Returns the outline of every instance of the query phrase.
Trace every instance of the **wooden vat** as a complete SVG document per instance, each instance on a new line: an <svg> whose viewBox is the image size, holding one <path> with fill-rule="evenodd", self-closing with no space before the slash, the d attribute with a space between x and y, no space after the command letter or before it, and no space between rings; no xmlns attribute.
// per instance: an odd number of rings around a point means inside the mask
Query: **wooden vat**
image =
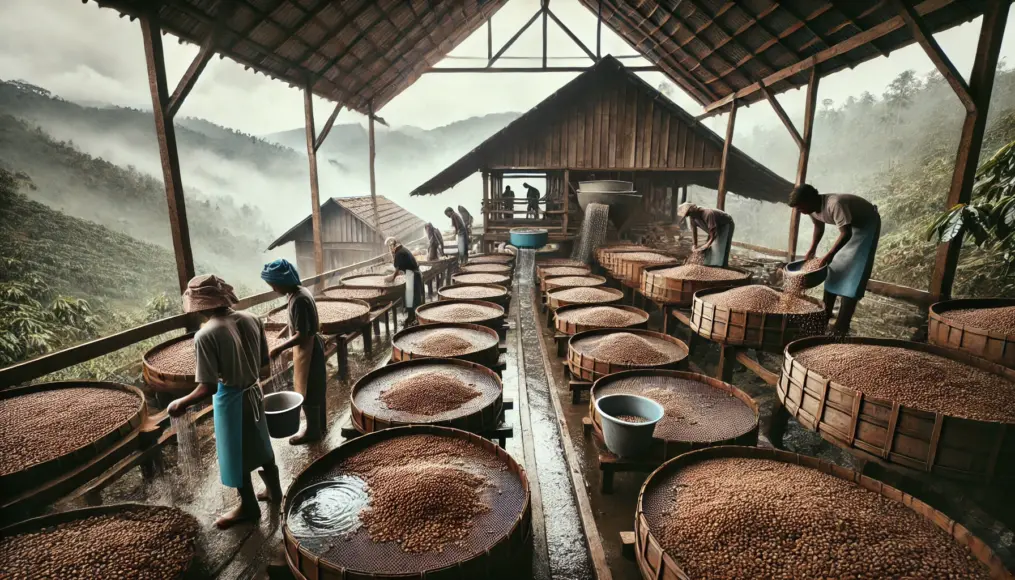
<svg viewBox="0 0 1015 580"><path fill-rule="evenodd" d="M948 315L950 311L971 309L1009 307L1015 307L1015 298L985 298L983 299L960 299L941 302L932 305L929 310L928 331L928 340L931 344L960 350L1009 368L1015 368L1015 335L1007 335L978 328L949 319Z"/></svg>
<svg viewBox="0 0 1015 580"><path fill-rule="evenodd" d="M547 307L553 310L565 306L576 304L588 305L593 304L609 304L621 301L624 296L622 290L600 286L595 288L610 296L597 301L589 302L578 302L559 297L561 293L571 288L557 288L551 289L546 292L546 301Z"/></svg>
<svg viewBox="0 0 1015 580"><path fill-rule="evenodd" d="M195 374L196 368L189 373L181 374L165 372L151 365L152 356L157 352L179 342L189 341L193 342L193 338L196 332L191 332L181 336L168 340L148 350L142 357L142 376L147 386L157 393L165 393L178 396L186 395L197 386Z"/></svg>
<svg viewBox="0 0 1015 580"><path fill-rule="evenodd" d="M650 266L675 266L680 265L680 261L673 257L657 251L641 252L621 253L616 256L616 265L614 269L618 280L633 287L640 287L643 270ZM671 259L664 261L657 261L665 255Z"/></svg>
<svg viewBox="0 0 1015 580"><path fill-rule="evenodd" d="M452 282L456 284L492 284L499 285L510 288L511 284L511 276L502 274L488 273L463 272L452 275Z"/></svg>
<svg viewBox="0 0 1015 580"><path fill-rule="evenodd" d="M499 274L507 276L511 276L513 270L513 266L509 264L499 263L485 263L475 264L471 262L460 267L458 271L465 273L490 273Z"/></svg>
<svg viewBox="0 0 1015 580"><path fill-rule="evenodd" d="M415 313L421 325L447 322L462 322L481 325L497 330L503 327L505 316L505 308L497 303L480 300L466 300L442 300L425 304L418 307ZM496 312L486 318L475 320L450 320L443 318L440 314L440 310L452 305L471 305Z"/></svg>
<svg viewBox="0 0 1015 580"><path fill-rule="evenodd" d="M711 418L715 423L726 422L732 408L745 414L748 410L753 416L753 423L745 423L742 429L716 436L691 437L678 435L660 437L664 430L658 429L653 437L653 445L645 459L661 462L695 449L721 445L740 445L753 446L758 443L759 409L757 403L748 395L731 384L697 373L681 371L654 370L628 370L610 374L597 380L591 389L589 411L594 435L603 443L602 420L594 404L602 394L624 393L652 397L644 390L661 387L671 380L675 385L679 380L692 381L719 395L709 406Z"/></svg>
<svg viewBox="0 0 1015 580"><path fill-rule="evenodd" d="M380 290L384 293L380 303L392 302L399 299L404 296L404 276L397 276L394 281L388 283L385 279L389 274L360 274L342 277L339 282L339 287L359 288L368 288Z"/></svg>
<svg viewBox="0 0 1015 580"><path fill-rule="evenodd" d="M408 327L396 333L392 339L392 361L402 361L423 358L448 358L459 359L477 363L494 369L498 364L500 354L498 333L491 328L474 324L460 323L436 323ZM428 355L418 347L418 343L429 335L444 331L449 331L466 340L473 342L474 349L459 355L451 356Z"/></svg>
<svg viewBox="0 0 1015 580"><path fill-rule="evenodd" d="M284 548L288 565L298 579L334 580L424 579L469 580L478 578L513 579L531 574L531 511L529 487L525 471L507 452L495 443L474 434L455 429L425 425L380 430L348 441L315 461L297 476L287 490L282 502ZM467 441L489 455L504 468L484 468L482 463L469 461L469 467L488 477L493 484L484 488L484 501L493 509L479 516L461 547L453 546L440 552L405 553L393 542L373 544L362 529L341 539L316 546L314 538L297 538L290 525L290 514L302 491L309 486L340 473L337 466L347 459L367 450L372 446L392 439L417 435L431 435Z"/></svg>
<svg viewBox="0 0 1015 580"><path fill-rule="evenodd" d="M623 305L575 304L555 309L554 314L554 322L556 330L564 334L571 335L600 328L625 328L646 329L649 316L644 310L631 306ZM568 320L568 314L596 307L609 307L624 311L640 317L640 319L629 324L621 326L605 326L597 324L589 324Z"/></svg>
<svg viewBox="0 0 1015 580"><path fill-rule="evenodd" d="M512 264L515 260L514 254L506 252L499 252L501 253L496 253L473 255L469 255L469 264L489 263Z"/></svg>
<svg viewBox="0 0 1015 580"><path fill-rule="evenodd" d="M795 340L823 332L827 326L828 320L821 302L805 296L800 297L814 304L817 311L799 314L766 313L731 307L719 306L702 299L707 296L730 289L721 287L701 290L694 294L690 324L691 330L704 338L720 344L753 348L769 352L782 352L786 345Z"/></svg>
<svg viewBox="0 0 1015 580"><path fill-rule="evenodd" d="M857 337L836 340L830 337L813 337L793 342L786 348L784 364L777 388L777 394L782 405L805 428L816 431L826 440L840 447L898 465L955 479L985 483L1015 481L1015 424L974 420L910 408L892 401L871 397L809 369L797 359L797 354L811 347L835 343L861 344L906 348L936 355L1002 376L1015 382L1015 371L963 352L927 344L890 339Z"/></svg>
<svg viewBox="0 0 1015 580"><path fill-rule="evenodd" d="M597 248L594 253L595 259L598 264L605 269L610 270L617 254L627 252L631 252L652 251L653 249L649 247L635 244L621 244L610 246L601 246Z"/></svg>
<svg viewBox="0 0 1015 580"><path fill-rule="evenodd" d="M591 269L583 265L552 265L550 266L537 266L536 271L537 278L541 281L546 277L557 276L582 276L591 274Z"/></svg>
<svg viewBox="0 0 1015 580"><path fill-rule="evenodd" d="M585 287L600 287L606 285L606 278L602 276L592 275L584 276L562 276L548 277L543 280L540 288L543 293L552 290L562 288Z"/></svg>
<svg viewBox="0 0 1015 580"><path fill-rule="evenodd" d="M973 535L967 528L920 500L886 484L857 472L814 457L774 449L742 446L716 446L689 452L668 461L653 472L646 480L639 492L635 516L635 558L643 578L661 580L688 580L688 576L679 561L694 556L667 553L653 532L650 519L651 497L665 487L674 474L696 463L710 459L737 458L764 459L799 465L851 482L865 489L906 506L928 522L944 531L990 569L991 577L998 579L1012 579L1012 574L1006 570L1003 563L987 544Z"/></svg>
<svg viewBox="0 0 1015 580"><path fill-rule="evenodd" d="M445 426L481 434L497 427L503 411L503 388L500 378L488 368L479 364L457 359L427 358L395 363L378 368L360 378L353 387L350 397L350 407L353 424L358 432L367 433L389 428L414 424L423 424ZM446 375L458 376L483 394L455 410L431 416L419 416L390 410L377 399L384 388L399 380L421 372L439 372Z"/></svg>
<svg viewBox="0 0 1015 580"><path fill-rule="evenodd" d="M475 299L494 303L499 305L507 311L510 304L510 294L507 287L495 284L453 284L442 287L438 291L438 300L462 300ZM464 298L460 296L454 296L460 291L456 289L466 288L467 287L476 287L485 288L490 290L490 295L479 298Z"/></svg>
<svg viewBox="0 0 1015 580"><path fill-rule="evenodd" d="M326 298L349 299L362 300L370 304L372 308L388 302L386 298L387 294L386 290L379 288L370 288L339 286L332 286L326 288L322 291L321 296Z"/></svg>
<svg viewBox="0 0 1015 580"><path fill-rule="evenodd" d="M635 369L664 369L681 370L686 368L688 363L688 349L685 343L673 336L653 331L637 329L616 329L610 328L592 330L573 335L568 341L567 366L571 373L580 380L593 381L617 372ZM595 358L581 347L587 341L604 337L620 332L634 334L651 341L666 349L672 358L668 362L657 364L630 364Z"/></svg>
<svg viewBox="0 0 1015 580"><path fill-rule="evenodd" d="M369 321L371 306L368 302L362 300L331 298L322 297L316 299L319 312L319 333L326 335L335 335L344 333L361 327ZM326 309L327 303L342 303L358 307L359 314L345 318L336 318L330 319L325 315L320 314L323 305ZM268 319L273 321L272 327L284 328L288 326L287 304L269 312ZM278 324L278 319L285 319L286 323L280 326Z"/></svg>
<svg viewBox="0 0 1015 580"><path fill-rule="evenodd" d="M655 273L673 267L672 265L650 265L645 267L642 274L640 287L643 294L655 302L678 307L687 307L692 305L694 293L700 290L722 287L726 288L750 284L753 278L753 274L747 271L736 268L725 268L744 274L743 278L739 280L726 280L714 281L673 279Z"/></svg>

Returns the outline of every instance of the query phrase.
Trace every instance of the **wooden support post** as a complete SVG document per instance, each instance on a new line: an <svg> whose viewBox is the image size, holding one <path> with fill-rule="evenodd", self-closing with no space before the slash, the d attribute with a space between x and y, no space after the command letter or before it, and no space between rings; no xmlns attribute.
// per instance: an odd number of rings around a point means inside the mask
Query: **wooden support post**
<svg viewBox="0 0 1015 580"><path fill-rule="evenodd" d="M799 186L805 183L808 168L810 151L811 147L818 89L820 79L816 68L811 68L806 98L805 105L804 130L801 137L802 141L799 155L797 176L795 184ZM799 230L801 216L799 210L793 209L791 215L787 253L787 261L792 261L796 259Z"/></svg>
<svg viewBox="0 0 1015 580"><path fill-rule="evenodd" d="M369 170L370 188L373 216L374 229L378 236L383 236L380 226L376 194L375 160L376 156L375 141L375 118L372 101L369 105L368 111L369 163Z"/></svg>
<svg viewBox="0 0 1015 580"><path fill-rule="evenodd" d="M601 43L602 21L602 0L597 1L597 18L596 41L596 53L597 59L601 57Z"/></svg>
<svg viewBox="0 0 1015 580"><path fill-rule="evenodd" d="M681 203L686 203L688 198L688 185L684 184L682 188L681 195Z"/></svg>
<svg viewBox="0 0 1015 580"><path fill-rule="evenodd" d="M968 112L974 112L977 106L973 98L968 85L934 38L931 31L925 27L921 16L910 6L902 0L891 0L896 10L904 20L918 42L939 71L952 88Z"/></svg>
<svg viewBox="0 0 1015 580"><path fill-rule="evenodd" d="M322 238L322 228L320 206L318 171L316 149L316 132L314 120L312 85L308 84L304 90L305 120L305 128L309 165L312 211L312 228L314 251L315 274L318 275L324 272L324 264Z"/></svg>
<svg viewBox="0 0 1015 580"><path fill-rule="evenodd" d="M727 190L727 170L728 162L734 130L737 110L737 102L733 101L728 122L721 160L721 167L718 186L717 207L720 211L725 209L725 201Z"/></svg>
<svg viewBox="0 0 1015 580"><path fill-rule="evenodd" d="M547 58L548 46L547 42L548 20L548 12L547 8L548 0L543 0L542 3L542 68L547 68Z"/></svg>
<svg viewBox="0 0 1015 580"><path fill-rule="evenodd" d="M492 22L492 14L487 20L487 33L488 55L488 62L492 60L493 54L493 45Z"/></svg>
<svg viewBox="0 0 1015 580"><path fill-rule="evenodd" d="M169 108L170 103L160 25L154 17L143 15L140 19L157 137L166 191L170 227L177 267L178 281L181 293L185 290L190 279L194 277L195 271L185 204L185 200L176 140L175 129Z"/></svg>
<svg viewBox="0 0 1015 580"><path fill-rule="evenodd" d="M974 110L967 113L963 124L951 186L945 208L970 201L985 129L998 58L1010 6L1010 2L991 2L988 6L983 18L976 55L970 76L969 87L975 106ZM950 297L963 238L959 235L947 243L939 244L929 292L935 302Z"/></svg>
<svg viewBox="0 0 1015 580"><path fill-rule="evenodd" d="M569 224L569 210L570 176L569 169L565 169L563 175L563 202L562 206L563 212L563 217L562 232L565 237L567 236Z"/></svg>
<svg viewBox="0 0 1015 580"><path fill-rule="evenodd" d="M490 223L489 216L491 201L490 183L489 174L486 170L482 170L483 194L483 214L484 232ZM485 247L480 250L485 252Z"/></svg>

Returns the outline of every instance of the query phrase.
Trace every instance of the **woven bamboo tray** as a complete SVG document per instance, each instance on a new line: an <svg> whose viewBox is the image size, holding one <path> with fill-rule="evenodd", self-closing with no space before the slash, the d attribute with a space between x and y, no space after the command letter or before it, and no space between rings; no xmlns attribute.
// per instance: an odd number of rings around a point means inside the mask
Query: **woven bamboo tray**
<svg viewBox="0 0 1015 580"><path fill-rule="evenodd" d="M571 336L568 343L567 365L572 374L582 380L589 381L594 381L611 374L622 371L636 369L659 369L682 370L687 368L688 362L688 347L684 342L672 336L654 331L635 329L621 329L605 328L582 332ZM577 348L576 344L588 339L605 336L620 332L634 334L646 339L654 339L666 342L673 346L674 357L672 361L660 364L650 365L627 364L598 359Z"/></svg>
<svg viewBox="0 0 1015 580"><path fill-rule="evenodd" d="M462 272L452 276L452 282L456 284L467 284L471 285L482 284L489 284L500 285L510 289L511 285L511 276L502 274L486 273Z"/></svg>
<svg viewBox="0 0 1015 580"><path fill-rule="evenodd" d="M633 286L637 287L641 286L642 273L647 267L658 266L665 266L670 267L680 265L681 261L671 256L670 260L662 262L637 259L634 257L642 252L632 252L630 253L621 253L616 256L615 266L616 276L619 280ZM665 256L668 254L657 251L647 252L647 253Z"/></svg>
<svg viewBox="0 0 1015 580"><path fill-rule="evenodd" d="M753 348L764 351L779 353L792 341L823 332L827 325L827 317L822 303L807 296L800 297L814 304L817 310L810 313L797 314L765 313L714 305L702 298L729 289L721 287L701 290L694 295L690 324L691 330L704 338L720 344Z"/></svg>
<svg viewBox="0 0 1015 580"><path fill-rule="evenodd" d="M325 288L320 295L325 298L351 299L362 300L371 305L371 307L376 307L389 301L386 299L387 293L386 289L376 288L370 288L339 286L332 286Z"/></svg>
<svg viewBox="0 0 1015 580"><path fill-rule="evenodd" d="M726 396L728 403L742 405L753 413L754 421L752 427L740 433L732 434L728 437L697 440L684 440L676 438L661 438L654 435L652 449L647 453L647 458L661 462L695 449L721 445L738 445L753 446L758 443L759 409L757 404L749 395L732 385L698 373L668 370L627 370L605 376L596 381L591 390L589 412L594 434L601 443L604 441L601 418L595 406L601 392L621 381L629 381L636 379L645 384L654 379L681 379L696 382ZM724 422L726 409L718 408L713 411L715 422ZM646 396L643 392L631 389L630 394Z"/></svg>
<svg viewBox="0 0 1015 580"><path fill-rule="evenodd" d="M315 300L318 304L325 303L345 303L360 306L363 312L353 317L340 320L329 320L319 317L319 333L326 335L335 335L344 333L361 327L369 321L371 305L364 300L331 298L322 297ZM267 319L271 319L277 315L287 312L288 306L284 305L269 312ZM273 323L272 328L278 327L277 323ZM285 328L289 324L285 324L280 327Z"/></svg>
<svg viewBox="0 0 1015 580"><path fill-rule="evenodd" d="M356 430L363 433L412 424L423 424L445 426L481 434L496 427L503 411L503 388L500 378L488 368L479 364L457 359L427 358L395 363L381 367L361 377L353 387L350 398L351 417ZM376 399L385 387L414 372L440 372L447 375L460 375L462 379L475 385L483 394L459 409L434 416L415 416L386 409L386 405Z"/></svg>
<svg viewBox="0 0 1015 580"><path fill-rule="evenodd" d="M649 517L646 513L646 496L657 493L656 488L667 484L672 475L689 466L705 460L721 458L740 458L765 459L794 464L818 470L824 473L853 483L870 491L903 504L954 538L956 542L968 548L973 555L990 569L992 578L1010 580L1012 576L991 548L962 525L920 500L888 485L854 471L814 457L774 449L739 446L716 446L689 452L668 461L657 469L647 478L638 495L635 519L635 550L637 563L643 578L661 580L688 580L688 576L679 564L680 559L693 558L693 554L671 554L665 551L651 528Z"/></svg>
<svg viewBox="0 0 1015 580"><path fill-rule="evenodd" d="M494 284L452 284L443 287L438 290L438 300L461 300L466 298L456 297L448 294L454 293L454 289L466 287L481 287L490 289L497 292L496 295L479 299L485 301L494 303L500 305L507 313L510 303L510 293L507 287Z"/></svg>
<svg viewBox="0 0 1015 580"><path fill-rule="evenodd" d="M952 300L936 303L929 308L929 326L928 341L932 344L967 352L973 355L1002 365L1009 368L1015 368L1015 335L1007 335L973 327L949 320L947 312L955 310L1007 307L1015 307L1015 298L985 298Z"/></svg>
<svg viewBox="0 0 1015 580"><path fill-rule="evenodd" d="M631 306L624 305L576 304L559 308L554 311L554 323L556 330L564 334L571 335L600 328L619 328L646 329L649 317L647 311ZM627 325L616 327L608 327L600 325L581 323L567 320L567 314L580 311L584 309L599 307L607 306L637 315L641 319Z"/></svg>
<svg viewBox="0 0 1015 580"><path fill-rule="evenodd" d="M590 305L612 304L621 301L624 296L623 292L618 289L601 286L595 288L602 291L611 295L610 298L595 302L577 302L571 301L558 297L560 293L571 288L557 288L551 289L546 292L546 302L548 307L553 310L573 304Z"/></svg>
<svg viewBox="0 0 1015 580"><path fill-rule="evenodd" d="M122 442L138 433L147 418L147 407L144 395L141 390L133 386L111 382L78 380L59 382L40 383L0 391L0 400L9 400L21 396L50 391L72 388L84 388L107 389L126 392L137 397L137 409L128 419L107 433L83 446L64 454L5 475L0 475L0 487L3 491L3 504L21 494L37 489L47 487L50 483L84 467L98 458L107 454Z"/></svg>
<svg viewBox="0 0 1015 580"><path fill-rule="evenodd" d="M186 374L178 374L163 372L152 366L149 361L154 353L171 345L180 342L193 339L196 332L191 332L181 336L168 340L148 350L142 357L142 376L146 384L152 391L166 393L172 395L185 395L197 387L196 376L193 372Z"/></svg>
<svg viewBox="0 0 1015 580"><path fill-rule="evenodd" d="M557 276L544 278L541 282L540 290L543 292L563 288L586 287L600 287L606 285L606 277L595 275L590 275L581 276ZM581 279L581 283L576 279Z"/></svg>
<svg viewBox="0 0 1015 580"><path fill-rule="evenodd" d="M446 322L460 322L441 319L435 312L442 308L454 305L471 305L488 309L495 310L496 314L482 320L460 321L489 327L496 330L503 327L505 316L505 308L497 303L481 300L441 300L419 306L415 312L420 324L430 324Z"/></svg>
<svg viewBox="0 0 1015 580"><path fill-rule="evenodd" d="M695 292L712 288L727 288L750 284L753 278L753 273L737 268L725 268L744 274L744 278L740 280L707 281L701 280L679 280L656 274L657 271L672 268L672 265L651 265L644 268L642 275L640 288L643 294L657 303L680 307L686 307L692 305Z"/></svg>
<svg viewBox="0 0 1015 580"><path fill-rule="evenodd" d="M458 271L465 273L491 273L511 276L513 269L513 265L506 263L484 263L476 264L471 262L460 267Z"/></svg>
<svg viewBox="0 0 1015 580"><path fill-rule="evenodd" d="M857 337L836 340L830 337L813 337L793 342L786 348L783 370L776 390L781 404L805 428L816 431L826 440L840 447L895 464L955 479L985 483L1015 480L1015 424L973 420L909 408L892 401L865 396L860 392L829 379L801 364L795 356L806 348L833 343L860 344L899 347L925 352L963 363L1015 381L1015 371L963 352L927 344L890 339Z"/></svg>
<svg viewBox="0 0 1015 580"><path fill-rule="evenodd" d="M474 324L460 323L436 323L408 327L396 333L392 339L392 360L396 362L424 358L451 358L474 362L492 368L497 366L500 354L498 333L489 327ZM444 330L456 333L461 337L468 339L470 335L477 338L477 343L474 350L460 355L449 357L437 357L420 353L414 345L423 336L427 333L432 333Z"/></svg>
<svg viewBox="0 0 1015 580"><path fill-rule="evenodd" d="M361 274L359 275L352 275L341 278L338 285L339 287L362 288L368 288L380 290L384 293L380 303L391 302L403 297L404 293L404 276L399 276L392 282L385 282L383 278L388 274Z"/></svg>
<svg viewBox="0 0 1015 580"><path fill-rule="evenodd" d="M531 572L531 510L529 486L525 470L503 449L493 442L466 431L427 425L417 425L382 430L347 441L312 463L297 476L287 490L282 502L284 548L288 565L298 579L336 580L432 580L473 580L479 578L511 579L527 577ZM499 481L486 492L491 510L484 518L489 517L505 530L502 534L487 534L481 521L473 525L476 532L464 541L470 545L481 543L463 559L454 558L464 550L458 546L447 547L443 552L425 552L421 554L404 554L394 541L383 545L372 544L361 529L342 541L330 543L327 550L317 550L312 542L295 537L289 525L288 515L298 494L306 487L333 476L343 461L377 443L400 437L426 434L467 441L502 461L507 469L490 474ZM334 563L336 559L345 560L340 564Z"/></svg>

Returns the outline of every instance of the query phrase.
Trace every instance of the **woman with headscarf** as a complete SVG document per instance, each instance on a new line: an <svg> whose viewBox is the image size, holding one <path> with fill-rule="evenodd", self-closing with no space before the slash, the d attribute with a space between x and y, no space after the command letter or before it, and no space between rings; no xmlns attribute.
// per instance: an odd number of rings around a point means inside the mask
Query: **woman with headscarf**
<svg viewBox="0 0 1015 580"><path fill-rule="evenodd" d="M720 210L700 207L692 203L684 203L678 206L677 213L679 221L688 219L692 237L693 251L702 254L705 266L726 267L728 263L734 229L734 222L730 215ZM698 244L698 228L707 231L707 239L700 247Z"/></svg>
<svg viewBox="0 0 1015 580"><path fill-rule="evenodd" d="M444 212L446 216L450 218L452 223L457 240L458 254L459 264L466 264L468 260L469 240L469 235L468 230L463 220L451 207L447 207Z"/></svg>
<svg viewBox="0 0 1015 580"><path fill-rule="evenodd" d="M472 228L474 220L473 217L464 206L460 205L458 207L458 211L464 222L468 233L471 239L472 232Z"/></svg>
<svg viewBox="0 0 1015 580"><path fill-rule="evenodd" d="M446 256L444 246L443 238L441 232L429 222L424 226L428 241L428 250L427 261L434 261Z"/></svg>
<svg viewBox="0 0 1015 580"><path fill-rule="evenodd" d="M217 455L222 485L239 489L240 505L218 518L215 523L218 528L225 529L245 520L258 520L260 516L259 500L276 502L282 500L282 491L266 424L259 378L267 377L269 354L263 323L250 313L231 309L237 300L232 287L213 275L203 275L192 279L183 295L184 312L200 314L207 321L194 336L197 387L189 394L172 402L166 411L173 417L181 416L186 409L209 396L213 396L213 415ZM258 495L254 492L250 473L258 467L267 490Z"/></svg>
<svg viewBox="0 0 1015 580"><path fill-rule="evenodd" d="M321 440L327 428L327 406L326 395L327 381L323 339L319 335L319 318L315 300L310 292L302 286L298 272L292 264L284 259L278 259L264 266L261 277L275 292L286 297L289 323L289 338L272 349L270 353L272 358L291 348L293 352L293 364L294 390L304 396L303 410L306 421L303 429L288 441L294 446Z"/></svg>
<svg viewBox="0 0 1015 580"><path fill-rule="evenodd" d="M392 256L394 271L387 279L391 283L400 273L405 275L404 297L403 301L407 315L406 322L407 326L415 324L415 309L425 302L424 285L417 261L410 251L405 248L395 237L388 237L385 242Z"/></svg>

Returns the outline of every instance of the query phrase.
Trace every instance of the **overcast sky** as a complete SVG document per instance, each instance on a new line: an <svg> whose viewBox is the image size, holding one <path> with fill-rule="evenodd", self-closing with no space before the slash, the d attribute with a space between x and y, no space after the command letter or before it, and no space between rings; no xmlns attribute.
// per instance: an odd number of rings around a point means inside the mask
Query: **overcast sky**
<svg viewBox="0 0 1015 580"><path fill-rule="evenodd" d="M139 24L92 3L83 4L78 0L0 0L0 78L25 80L44 87L69 100L106 103L148 109L151 104ZM431 128L471 116L495 112L526 111L576 75L563 73L513 74L427 74L379 112L392 126L407 125ZM303 126L303 106L300 91L252 72L227 59L212 60L181 110L181 115L196 116L249 133L262 134ZM890 81L902 70L913 69L924 75L934 67L918 45L912 45L890 55L822 79L818 98L838 101L867 90L879 96ZM967 76L974 57L980 19L940 33L937 38L958 69ZM537 10L540 0L511 0L494 17L494 46L499 47ZM595 15L574 0L552 0L551 9L594 50L595 40ZM481 27L440 65L481 66L482 62L468 57L486 57L486 30ZM197 52L197 47L164 38L170 85L174 86ZM537 57L541 52L541 28L537 21L504 56L509 57ZM778 123L770 108L762 102L738 114L737 134L751 130L756 123ZM550 22L551 57L577 56L583 53ZM604 27L602 52L617 55L633 55L632 49ZM1015 64L1015 10L1010 17L1002 51L1009 65ZM802 116L803 90L781 94L779 99L794 118ZM702 109L681 92L673 98L694 114ZM332 106L319 99L317 117L322 124ZM644 78L656 86L666 78L661 73L645 73ZM359 115L343 111L338 122L362 121ZM539 62L515 59L505 60L506 65L534 65ZM587 59L553 61L557 64L589 63ZM723 119L712 120L713 127L721 130ZM624 60L629 64L648 64L639 60Z"/></svg>

